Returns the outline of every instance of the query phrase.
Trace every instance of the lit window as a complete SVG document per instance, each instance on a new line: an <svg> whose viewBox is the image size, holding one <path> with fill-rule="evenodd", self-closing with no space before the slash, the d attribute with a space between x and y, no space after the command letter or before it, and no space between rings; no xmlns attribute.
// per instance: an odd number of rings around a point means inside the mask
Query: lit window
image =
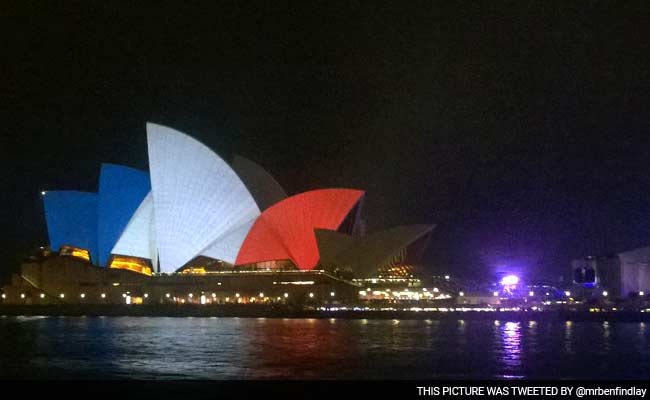
<svg viewBox="0 0 650 400"><path fill-rule="evenodd" d="M80 248L65 245L61 247L59 253L62 256L70 256L82 259L86 261L90 261L90 254L88 250Z"/></svg>
<svg viewBox="0 0 650 400"><path fill-rule="evenodd" d="M186 269L185 269L180 273L187 274L206 274L206 271L205 267L191 267Z"/></svg>
<svg viewBox="0 0 650 400"><path fill-rule="evenodd" d="M114 256L110 264L109 268L116 269L124 269L150 276L153 274L151 268L146 260L137 257L119 256Z"/></svg>

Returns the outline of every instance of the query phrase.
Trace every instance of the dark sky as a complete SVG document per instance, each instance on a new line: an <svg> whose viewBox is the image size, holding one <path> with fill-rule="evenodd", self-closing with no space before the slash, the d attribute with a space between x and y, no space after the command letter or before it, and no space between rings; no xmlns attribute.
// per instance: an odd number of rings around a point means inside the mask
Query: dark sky
<svg viewBox="0 0 650 400"><path fill-rule="evenodd" d="M546 2L486 2L481 7L469 3L425 2L418 6L377 6L375 2L312 6L282 1L224 6L213 17L181 23L178 10L162 9L168 18L88 21L84 19L3 20L0 63L0 111L2 118L2 179L0 213L5 257L27 245L47 242L39 190L48 189L95 190L100 161L147 168L145 121L166 124L200 139L227 160L236 152L255 161L271 172L290 194L319 187L353 187L367 190L365 213L370 231L401 224L438 223L424 262L434 271L469 274L507 266L556 278L574 257L620 251L650 244L650 37L647 19L650 9L604 1L588 9L583 2L551 6Z"/></svg>

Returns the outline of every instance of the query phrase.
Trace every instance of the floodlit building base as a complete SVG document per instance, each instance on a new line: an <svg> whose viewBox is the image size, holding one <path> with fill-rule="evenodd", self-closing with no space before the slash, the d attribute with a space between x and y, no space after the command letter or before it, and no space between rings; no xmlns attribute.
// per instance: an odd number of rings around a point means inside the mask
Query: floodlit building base
<svg viewBox="0 0 650 400"><path fill-rule="evenodd" d="M96 267L75 257L53 256L37 261L24 263L19 274L14 275L10 284L2 288L2 304L9 304L189 304L302 304L306 305L333 304L356 301L359 287L352 282L340 279L323 271L227 271L192 274L185 273L146 275L126 269Z"/></svg>

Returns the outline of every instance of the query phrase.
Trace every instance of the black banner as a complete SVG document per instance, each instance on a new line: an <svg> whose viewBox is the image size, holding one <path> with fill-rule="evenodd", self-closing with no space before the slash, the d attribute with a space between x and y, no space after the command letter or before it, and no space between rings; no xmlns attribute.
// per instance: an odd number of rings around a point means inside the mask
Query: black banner
<svg viewBox="0 0 650 400"><path fill-rule="evenodd" d="M1 383L9 398L9 393L40 392L44 395L65 399L76 398L93 399L97 398L130 399L221 399L228 398L239 399L294 398L317 398L336 400L352 398L369 399L381 398L406 399L457 399L461 398L474 399L611 399L619 398L634 399L650 398L650 382L644 381L468 381L369 381L5 381Z"/></svg>

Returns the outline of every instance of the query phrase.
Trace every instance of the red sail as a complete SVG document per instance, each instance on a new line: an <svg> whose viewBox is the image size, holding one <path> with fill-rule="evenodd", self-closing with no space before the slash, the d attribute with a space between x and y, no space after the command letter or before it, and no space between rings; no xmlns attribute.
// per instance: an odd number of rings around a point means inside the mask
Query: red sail
<svg viewBox="0 0 650 400"><path fill-rule="evenodd" d="M289 259L301 270L313 270L320 258L314 230L319 229L337 230L341 224L363 195L364 191L349 189L323 189L305 192L288 198L275 204L262 213L249 232L240 250L235 265L241 265L265 261Z"/></svg>

